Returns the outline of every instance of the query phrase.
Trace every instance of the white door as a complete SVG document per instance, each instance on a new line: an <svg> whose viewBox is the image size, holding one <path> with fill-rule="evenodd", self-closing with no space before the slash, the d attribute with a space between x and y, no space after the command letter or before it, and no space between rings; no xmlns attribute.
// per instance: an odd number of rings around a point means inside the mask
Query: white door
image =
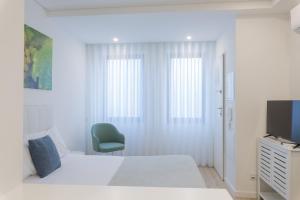
<svg viewBox="0 0 300 200"><path fill-rule="evenodd" d="M222 54L221 56L217 58L217 70L216 85L216 115L215 115L217 119L216 127L214 141L214 165L217 172L223 180L224 178L224 115L225 117L224 110L224 96L225 90L224 83L225 55L226 54Z"/></svg>

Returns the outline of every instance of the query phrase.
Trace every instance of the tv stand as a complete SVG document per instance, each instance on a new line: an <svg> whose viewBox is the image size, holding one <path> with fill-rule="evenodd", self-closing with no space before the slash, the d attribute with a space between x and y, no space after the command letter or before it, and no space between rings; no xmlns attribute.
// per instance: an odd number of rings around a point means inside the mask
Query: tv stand
<svg viewBox="0 0 300 200"><path fill-rule="evenodd" d="M258 200L300 200L300 192L299 188L300 182L300 148L300 144L293 144L285 143L281 144L281 141L269 137L267 138L262 138L259 140L258 151Z"/></svg>

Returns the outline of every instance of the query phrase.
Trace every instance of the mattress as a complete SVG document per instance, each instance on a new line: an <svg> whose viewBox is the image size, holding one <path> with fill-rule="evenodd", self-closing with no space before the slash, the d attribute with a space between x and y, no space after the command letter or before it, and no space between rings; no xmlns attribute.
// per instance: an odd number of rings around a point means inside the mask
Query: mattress
<svg viewBox="0 0 300 200"><path fill-rule="evenodd" d="M110 156L88 155L77 155L69 154L62 159L62 166L45 178L40 178L37 176L31 176L25 179L25 183L38 184L78 185L97 185L104 186L108 185L117 186L132 186L155 187L173 187L196 188L202 188L206 187L203 179L194 161L191 157L187 156L173 155L175 156L136 156L128 157Z"/></svg>
<svg viewBox="0 0 300 200"><path fill-rule="evenodd" d="M113 156L99 156L93 155L85 156L87 155L68 154L61 159L61 167L46 177L44 178L40 178L37 176L31 176L25 179L25 183L48 184L55 184L78 185L108 185L110 181L121 165L124 159L123 157Z"/></svg>
<svg viewBox="0 0 300 200"><path fill-rule="evenodd" d="M205 187L204 181L198 169L194 160L189 156L173 155L168 156L143 156L125 157L124 161L108 185L119 186L136 186L159 187L172 187L195 188L201 188Z"/></svg>

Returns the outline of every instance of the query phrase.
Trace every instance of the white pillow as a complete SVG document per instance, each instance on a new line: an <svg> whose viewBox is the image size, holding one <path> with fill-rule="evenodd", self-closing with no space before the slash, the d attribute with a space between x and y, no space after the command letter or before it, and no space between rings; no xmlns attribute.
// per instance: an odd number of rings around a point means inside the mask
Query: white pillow
<svg viewBox="0 0 300 200"><path fill-rule="evenodd" d="M52 139L57 149L58 153L61 159L63 157L70 152L68 148L66 146L56 127L51 128L51 129L32 134L24 135L24 140L23 167L23 178L36 174L36 171L32 161L28 146L28 141L44 137L47 135Z"/></svg>
<svg viewBox="0 0 300 200"><path fill-rule="evenodd" d="M36 171L31 158L28 147L25 145L24 144L23 153L23 177L24 179L32 175L36 174Z"/></svg>
<svg viewBox="0 0 300 200"><path fill-rule="evenodd" d="M64 141L59 133L59 132L56 127L54 127L50 129L47 132L47 133L53 141L57 149L58 153L60 157L61 158L70 153L70 151L67 147Z"/></svg>

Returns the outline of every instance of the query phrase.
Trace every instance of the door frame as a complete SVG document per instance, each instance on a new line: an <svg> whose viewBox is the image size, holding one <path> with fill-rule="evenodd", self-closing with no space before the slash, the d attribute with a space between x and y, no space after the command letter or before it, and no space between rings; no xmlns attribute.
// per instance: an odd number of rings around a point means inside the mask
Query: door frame
<svg viewBox="0 0 300 200"><path fill-rule="evenodd" d="M224 51L222 54L222 77L223 75L222 82L223 80L222 87L223 93L222 97L223 105L223 112L222 121L223 119L222 128L222 138L223 142L222 149L223 153L222 158L222 169L223 173L224 174L220 175L222 180L224 181L225 173L225 140L226 126L225 121L226 123L226 113L227 115L226 108L226 96L225 98L226 92L226 54Z"/></svg>
<svg viewBox="0 0 300 200"><path fill-rule="evenodd" d="M226 54L227 53L223 52L217 56L217 66L216 64L217 69L216 73L219 81L217 83L216 88L217 94L216 109L216 114L217 120L219 124L217 130L216 128L215 136L215 140L214 140L217 146L215 148L216 153L215 154L216 158L215 159L215 166L214 166L217 173L224 182L225 172L225 137L226 127L225 122L226 114L226 101L225 97L226 93L226 70ZM217 147L221 146L221 148Z"/></svg>

